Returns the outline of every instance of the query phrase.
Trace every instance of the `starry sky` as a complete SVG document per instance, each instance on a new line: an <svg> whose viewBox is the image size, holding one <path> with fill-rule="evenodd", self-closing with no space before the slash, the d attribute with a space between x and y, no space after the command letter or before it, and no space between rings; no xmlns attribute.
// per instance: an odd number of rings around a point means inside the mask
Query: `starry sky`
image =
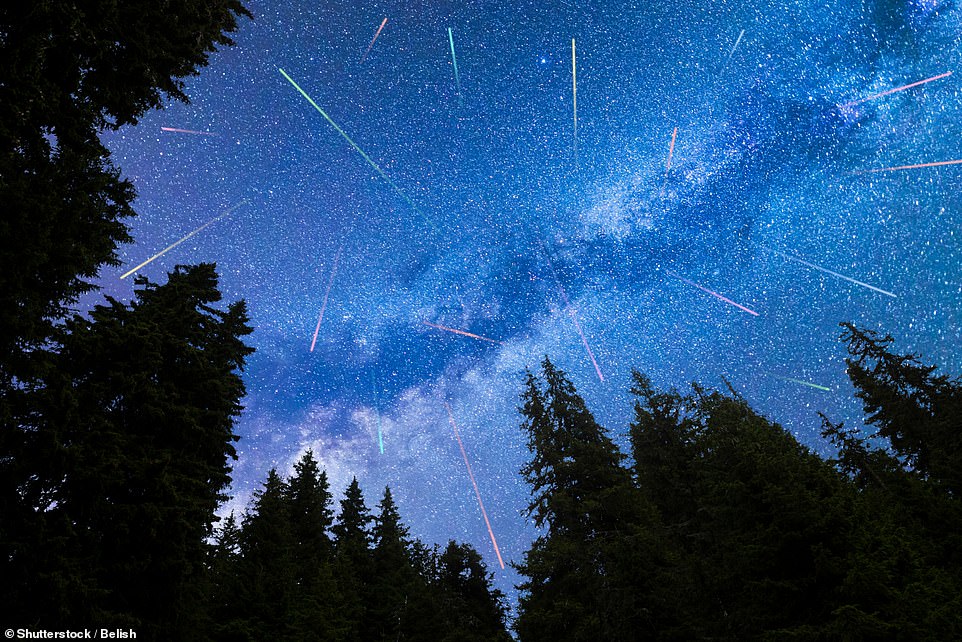
<svg viewBox="0 0 962 642"><path fill-rule="evenodd" d="M822 454L817 412L860 426L860 408L845 375L839 321L894 334L898 350L918 352L950 373L962 370L960 343L960 165L876 172L872 169L961 159L962 8L941 0L752 2L386 1L366 3L248 0L255 20L242 20L235 47L221 50L186 87L191 104L174 103L103 139L138 193L132 243L119 250L123 265L100 272L101 292L129 301L133 285L119 276L220 214L231 211L138 272L160 283L175 264L217 262L225 299L248 301L255 349L244 374L247 389L229 510L242 511L272 466L285 475L308 447L327 470L337 499L356 474L371 508L389 484L411 534L427 542L468 541L481 552L499 587L510 593L519 576L500 568L445 407L449 404L505 562L521 559L537 532L524 515L530 492L517 472L528 457L517 411L525 368L536 369L545 354L566 371L601 423L627 452L631 368L646 372L658 387L723 386L725 379L755 407ZM353 143L355 147L280 73L282 68ZM954 74L882 96L873 95L949 72ZM575 43L576 93L572 75L572 39Z"/></svg>

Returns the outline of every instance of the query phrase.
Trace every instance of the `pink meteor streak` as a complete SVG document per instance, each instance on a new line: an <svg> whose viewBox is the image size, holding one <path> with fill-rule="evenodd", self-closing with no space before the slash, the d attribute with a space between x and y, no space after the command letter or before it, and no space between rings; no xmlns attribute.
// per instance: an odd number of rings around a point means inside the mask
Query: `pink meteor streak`
<svg viewBox="0 0 962 642"><path fill-rule="evenodd" d="M584 334L576 317L575 311L569 304L568 311L581 338L584 346L600 380L603 384L604 380L603 375Z"/></svg>
<svg viewBox="0 0 962 642"><path fill-rule="evenodd" d="M325 292L319 317L310 348L310 352L313 352L316 342L328 299L340 256L343 249L343 243L339 248L335 256L331 272Z"/></svg>
<svg viewBox="0 0 962 642"><path fill-rule="evenodd" d="M184 129L167 127L161 127L161 131L169 132L189 134L197 135L210 136L218 136L217 133L202 131Z"/></svg>
<svg viewBox="0 0 962 642"><path fill-rule="evenodd" d="M560 293L565 303L565 307L571 317L576 329L582 340L583 344L599 378L600 382L604 383L604 378L599 366L588 343L585 335L576 317L575 311L572 306L551 259L543 242L539 239L541 243L543 252L546 258Z"/></svg>
<svg viewBox="0 0 962 642"><path fill-rule="evenodd" d="M376 32L364 55L362 57L360 61L361 65L363 63L381 32L388 21L388 17L385 17Z"/></svg>
<svg viewBox="0 0 962 642"><path fill-rule="evenodd" d="M504 345L504 342L495 340L465 331L431 323L427 321L423 321L424 324L437 329L448 331L454 333L489 342L495 343L500 345Z"/></svg>
<svg viewBox="0 0 962 642"><path fill-rule="evenodd" d="M666 169L666 177L671 166L671 162L677 134L677 127L675 127L673 131L669 152Z"/></svg>
<svg viewBox="0 0 962 642"><path fill-rule="evenodd" d="M756 312L729 299L721 295L698 284L668 270L665 270L668 274L677 278L684 282L710 294L715 297L738 308L755 316L759 316L759 313Z"/></svg>
<svg viewBox="0 0 962 642"><path fill-rule="evenodd" d="M503 570L505 566L487 514L481 498L480 493L461 439L449 404L446 401L444 404L447 410L449 416L449 420L452 426L468 471L469 476L476 494L483 517L501 568Z"/></svg>
<svg viewBox="0 0 962 642"><path fill-rule="evenodd" d="M852 172L854 174L861 174L888 171L892 171L913 169L958 164L962 163L962 159L952 160L900 166L865 170L860 170Z"/></svg>
<svg viewBox="0 0 962 642"><path fill-rule="evenodd" d="M946 77L954 73L950 71L939 75L899 87L887 90L864 98L839 105L840 109L848 108L860 103L914 87Z"/></svg>

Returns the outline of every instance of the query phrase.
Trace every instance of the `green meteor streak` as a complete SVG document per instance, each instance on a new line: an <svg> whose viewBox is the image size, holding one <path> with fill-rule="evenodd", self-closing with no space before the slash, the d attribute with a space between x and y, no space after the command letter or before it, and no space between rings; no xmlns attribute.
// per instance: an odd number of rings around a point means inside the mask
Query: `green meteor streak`
<svg viewBox="0 0 962 642"><path fill-rule="evenodd" d="M122 275L119 279L124 279L142 268L192 237L207 227L224 217L250 201L244 200L191 232L182 238L148 259Z"/></svg>
<svg viewBox="0 0 962 642"><path fill-rule="evenodd" d="M324 111L282 68L278 68L280 72L294 87L336 130L376 171L411 207L415 211L436 231L440 231L436 226L386 174L381 169Z"/></svg>
<svg viewBox="0 0 962 642"><path fill-rule="evenodd" d="M448 29L449 39L452 57L455 76L458 94L460 95L461 91L458 68L455 53L452 31L450 27Z"/></svg>
<svg viewBox="0 0 962 642"><path fill-rule="evenodd" d="M785 377L773 374L776 378L795 383L807 386L824 391L832 392L830 388L804 381L788 377Z"/></svg>

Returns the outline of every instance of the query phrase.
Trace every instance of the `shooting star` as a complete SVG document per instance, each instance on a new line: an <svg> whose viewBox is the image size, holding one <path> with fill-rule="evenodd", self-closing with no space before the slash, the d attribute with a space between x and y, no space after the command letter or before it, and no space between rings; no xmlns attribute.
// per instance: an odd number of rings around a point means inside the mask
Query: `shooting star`
<svg viewBox="0 0 962 642"><path fill-rule="evenodd" d="M677 135L677 127L675 127L672 135L666 167L665 177L664 178L662 187L660 191L659 197L663 197L667 182L670 170L673 153Z"/></svg>
<svg viewBox="0 0 962 642"><path fill-rule="evenodd" d="M778 379L814 388L820 390L830 392L833 390L827 387L808 382L801 380L793 378L781 376L773 373L769 373L773 376Z"/></svg>
<svg viewBox="0 0 962 642"><path fill-rule="evenodd" d="M476 494L484 520L501 568L503 570L505 566L487 514L482 501L480 493L461 439L449 404L445 402L445 406L460 449L466 465L470 479Z"/></svg>
<svg viewBox="0 0 962 642"><path fill-rule="evenodd" d="M283 69L278 68L280 72L294 87L335 129L375 170L411 207L417 213L437 232L441 232L429 217L427 217L413 202L380 168L317 104Z"/></svg>
<svg viewBox="0 0 962 642"><path fill-rule="evenodd" d="M344 246L342 242L335 256L328 282L323 299L319 317L317 323L310 348L310 352L313 352L325 310L340 256Z"/></svg>
<svg viewBox="0 0 962 642"><path fill-rule="evenodd" d="M950 76L953 72L950 71L945 73L912 83L884 91L861 99L838 105L839 109L846 109L861 103L877 98L912 88L933 81Z"/></svg>
<svg viewBox="0 0 962 642"><path fill-rule="evenodd" d="M666 178L671 166L672 157L677 135L677 127L675 127L673 131L667 162L666 171Z"/></svg>
<svg viewBox="0 0 962 642"><path fill-rule="evenodd" d="M388 21L388 17L385 17L376 32L373 38L364 54L361 59L359 64L363 64L373 45L379 36L384 27Z"/></svg>
<svg viewBox="0 0 962 642"><path fill-rule="evenodd" d="M576 170L578 168L578 129L577 106L577 84L576 61L576 45L574 37L572 40L572 75L573 97L573 116L574 126L573 133L573 152Z"/></svg>
<svg viewBox="0 0 962 642"><path fill-rule="evenodd" d="M489 342L501 345L504 345L504 342L495 340L465 331L431 323L427 321L423 321L424 324L434 328L454 333Z"/></svg>
<svg viewBox="0 0 962 642"><path fill-rule="evenodd" d="M742 29L733 46L726 60L726 64L731 58L738 46L746 30Z"/></svg>
<svg viewBox="0 0 962 642"><path fill-rule="evenodd" d="M727 298L698 284L668 270L664 270L668 274L717 298L750 314L756 316L760 316L758 313Z"/></svg>
<svg viewBox="0 0 962 642"><path fill-rule="evenodd" d="M384 449L380 414L378 408L378 400L376 383L375 372L372 368L371 373L371 378L372 390L374 397L374 413L375 413L380 454L384 454Z"/></svg>
<svg viewBox="0 0 962 642"><path fill-rule="evenodd" d="M449 26L448 30L449 40L452 58L457 90L460 98L461 95L461 90L458 67L455 54L455 50L454 46L452 29Z"/></svg>
<svg viewBox="0 0 962 642"><path fill-rule="evenodd" d="M855 284L897 299L897 295L860 281L825 268L766 246L758 245L758 246L773 252L786 259L797 262L806 266L837 277Z"/></svg>
<svg viewBox="0 0 962 642"><path fill-rule="evenodd" d="M119 279L123 280L174 248L181 244L217 221L227 216L240 207L250 202L244 200L206 223L197 228L182 238L135 267L122 275Z"/></svg>
<svg viewBox="0 0 962 642"><path fill-rule="evenodd" d="M598 377L601 382L604 382L604 378L599 366L591 349L588 343L585 335L577 319L575 309L569 305L568 310L570 316L581 338L587 353L596 371Z"/></svg>
<svg viewBox="0 0 962 642"><path fill-rule="evenodd" d="M862 174L889 171L893 171L913 169L958 164L962 163L962 159L954 160L918 164L863 170L858 170L851 173L855 174Z"/></svg>
<svg viewBox="0 0 962 642"><path fill-rule="evenodd" d="M180 133L196 135L209 136L218 136L218 134L212 132L192 130L178 128L164 127L159 128L164 132Z"/></svg>
<svg viewBox="0 0 962 642"><path fill-rule="evenodd" d="M576 312L571 304L551 259L546 247L539 237L542 247L543 252L553 275L555 282L564 301L567 310L582 341L590 360L595 368L599 380L603 383L604 377L597 362L584 333L576 316Z"/></svg>

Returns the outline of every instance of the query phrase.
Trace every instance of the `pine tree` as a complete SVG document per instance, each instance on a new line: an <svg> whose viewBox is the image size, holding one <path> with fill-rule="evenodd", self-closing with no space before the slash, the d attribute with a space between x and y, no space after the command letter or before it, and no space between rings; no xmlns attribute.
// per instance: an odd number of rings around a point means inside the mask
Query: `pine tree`
<svg viewBox="0 0 962 642"><path fill-rule="evenodd" d="M308 450L294 466L294 475L288 480L286 498L292 528L296 591L292 599L290 620L294 637L300 640L330 640L336 638L340 617L337 608L339 597L333 574L333 543L329 534L333 521L332 498L326 473L320 470L312 452Z"/></svg>
<svg viewBox="0 0 962 642"><path fill-rule="evenodd" d="M116 244L131 241L123 219L133 216L133 185L120 177L98 135L101 130L134 123L149 109L160 106L163 96L186 101L182 78L197 73L217 45L229 45L239 17L250 15L238 0L177 0L163 3L93 0L80 3L56 2L5 3L0 13L0 170L0 199L5 209L0 221L0 516L0 577L6 578L0 593L0 616L22 617L32 581L23 550L38 541L61 537L50 531L47 517L38 514L49 501L50 483L57 483L56 471L46 468L58 438L44 431L47 396L42 390L55 365L60 326L81 294L94 289L89 280L105 265L117 265ZM38 605L50 599L43 590L28 599ZM89 585L77 586L78 593L93 590Z"/></svg>
<svg viewBox="0 0 962 642"><path fill-rule="evenodd" d="M99 131L135 123L147 111L161 106L165 97L186 102L183 78L197 74L217 47L233 45L228 35L237 29L237 18L250 15L239 0L174 0L166 3L95 0L82 3L49 2L8 5L0 13L0 58L6 62L0 69L0 198L6 207L0 229L0 364L5 374L23 377L24 360L51 336L52 322L66 314L66 306L92 287L87 281L104 264L117 264L115 245L130 240L122 219L132 216L132 184L120 178L98 136Z"/></svg>
<svg viewBox="0 0 962 642"><path fill-rule="evenodd" d="M866 438L823 417L823 433L839 450L835 464L852 480L857 492L853 511L852 548L846 565L847 573L839 598L842 604L830 626L837 635L897 639L954 639L962 637L962 502L959 497L962 458L959 454L962 401L962 382L944 375L935 375L935 366L924 365L916 355L899 355L890 350L894 339L844 323L841 337L848 345L848 373L875 433Z"/></svg>
<svg viewBox="0 0 962 642"><path fill-rule="evenodd" d="M653 511L632 483L630 474L621 464L623 457L602 427L598 425L567 377L546 358L542 365L545 388L528 372L522 412L532 459L521 471L532 487L533 498L527 513L545 533L538 537L517 570L529 579L521 584L520 613L514 627L523 641L562 639L574 640L633 639L651 632L656 618L651 609L649 579L659 558Z"/></svg>
<svg viewBox="0 0 962 642"><path fill-rule="evenodd" d="M373 520L365 503L358 481L355 476L345 492L345 496L340 503L341 510L337 521L332 528L336 538L334 565L335 575L341 595L340 611L344 616L345 629L341 634L341 639L352 642L371 639L371 624L367 617L371 597L368 589L372 578L372 566L371 551L372 537L369 525Z"/></svg>
<svg viewBox="0 0 962 642"><path fill-rule="evenodd" d="M279 639L292 639L289 615L297 586L294 556L295 540L286 496L288 492L287 485L277 473L275 469L271 469L263 488L255 493L253 502L244 518L241 539L242 559L239 572L238 610L241 620L230 627L236 631L244 629L252 640Z"/></svg>
<svg viewBox="0 0 962 642"><path fill-rule="evenodd" d="M909 468L956 498L962 498L962 381L943 375L934 376L935 366L922 365L917 355L897 355L888 350L894 339L890 336L881 337L870 330L861 330L849 323L843 323L842 339L847 342L850 356L846 361L849 376L864 407L868 422L877 428L876 436L886 439Z"/></svg>
<svg viewBox="0 0 962 642"><path fill-rule="evenodd" d="M372 640L394 640L410 628L407 618L407 603L414 593L426 590L426 586L416 574L412 564L408 528L401 523L400 516L389 487L386 486L372 530L373 542L372 558L373 562L373 572L370 590L370 605L368 617L372 626Z"/></svg>
<svg viewBox="0 0 962 642"><path fill-rule="evenodd" d="M438 559L438 581L447 627L446 635L442 638L442 642L470 642L507 641L511 639L505 625L507 614L503 593L492 586L493 575L488 572L480 554L468 544L458 544L452 539Z"/></svg>
<svg viewBox="0 0 962 642"><path fill-rule="evenodd" d="M240 338L250 333L243 301L230 305L225 312L210 306L220 300L213 264L177 269L161 287L140 278L134 302L128 306L111 299L86 318L77 316L66 322L60 351L41 397L46 408L41 425L48 475L36 477L31 484L44 537L22 547L15 563L36 564L32 584L49 598L39 603L29 589L14 599L21 617L78 624L93 617L122 626L135 624L148 639L170 633L187 640L200 615L208 544L217 507L230 480L230 460L235 457L233 429L245 388L238 372L251 351ZM50 613L50 602L58 604L59 614Z"/></svg>
<svg viewBox="0 0 962 642"><path fill-rule="evenodd" d="M218 640L247 639L246 633L239 624L241 617L238 607L238 594L241 590L240 575L242 571L242 531L233 512L223 520L215 535L214 543L210 551L210 587L206 610L207 618L205 629L210 632L210 638Z"/></svg>

